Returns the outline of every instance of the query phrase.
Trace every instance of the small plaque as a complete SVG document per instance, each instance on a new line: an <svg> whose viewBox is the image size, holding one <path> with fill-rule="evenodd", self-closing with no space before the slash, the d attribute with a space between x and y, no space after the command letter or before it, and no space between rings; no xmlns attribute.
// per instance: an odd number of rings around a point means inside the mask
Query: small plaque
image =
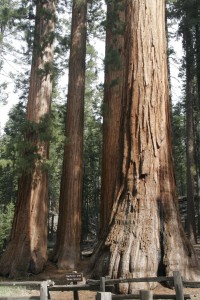
<svg viewBox="0 0 200 300"><path fill-rule="evenodd" d="M66 277L67 283L74 282L78 282L83 281L83 274L81 273L69 273L65 275L67 276Z"/></svg>

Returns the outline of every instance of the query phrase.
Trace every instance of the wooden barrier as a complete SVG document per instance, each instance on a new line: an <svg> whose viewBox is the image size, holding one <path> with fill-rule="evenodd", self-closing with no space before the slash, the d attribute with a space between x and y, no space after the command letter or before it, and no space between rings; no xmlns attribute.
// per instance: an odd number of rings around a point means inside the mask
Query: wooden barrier
<svg viewBox="0 0 200 300"><path fill-rule="evenodd" d="M112 300L116 300L129 299L139 299L139 295L137 294L128 294L124 295L112 295ZM153 299L176 299L176 295L174 294L154 294L153 297ZM190 299L190 295L188 294L184 294L184 299L187 300L185 299Z"/></svg>
<svg viewBox="0 0 200 300"><path fill-rule="evenodd" d="M26 297L20 296L22 297L0 297L0 300L40 300L40 299L39 295L37 298L37 296L33 297Z"/></svg>
<svg viewBox="0 0 200 300"><path fill-rule="evenodd" d="M158 282L162 283L167 282L175 286L175 295L154 295L149 291L142 291L137 295L133 294L123 295L112 295L112 300L125 299L139 299L143 300L162 299L170 299L183 300L191 298L188 294L186 295L183 294L183 281L179 272L175 271L171 277L163 277L165 276L157 277L131 278L127 278L111 279L108 277L101 277L100 280L94 280L88 279L87 284L81 285L56 285L48 287L48 291L76 291L78 296L78 291L83 290L90 290L101 291L98 294L98 299L105 300L111 294L105 294L115 285L121 283L133 282L137 283L142 282ZM74 300L78 300L79 299L74 297ZM191 282L187 282L188 285ZM145 297L148 298L150 299L145 299Z"/></svg>
<svg viewBox="0 0 200 300"><path fill-rule="evenodd" d="M48 287L47 289L48 285L47 281L45 281L41 283L40 288L40 300L47 300L49 299L48 294Z"/></svg>
<svg viewBox="0 0 200 300"><path fill-rule="evenodd" d="M100 290L103 292L107 291L106 290L106 286L109 285L123 283L136 282L134 283L145 282L166 282L174 284L175 290L175 295L155 295L149 296L152 294L147 291L143 292L142 294L141 290L139 295L128 294L130 295L115 295L111 297L114 299L137 299L146 300L145 297L150 298L147 300L154 299L172 299L181 300L188 299L191 297L188 295L184 295L183 290L183 281L181 275L179 271L174 271L173 273L173 277L155 277L133 278L127 278L111 279L107 277L103 277L99 280L93 281L95 280L87 280L87 283L90 284L95 285L95 284L100 286ZM140 299L143 298L145 299Z"/></svg>
<svg viewBox="0 0 200 300"><path fill-rule="evenodd" d="M112 300L112 296L111 292L97 292L96 299L97 300Z"/></svg>
<svg viewBox="0 0 200 300"><path fill-rule="evenodd" d="M149 290L140 290L139 297L140 300L153 300L153 292Z"/></svg>
<svg viewBox="0 0 200 300"><path fill-rule="evenodd" d="M151 291L140 291L140 294L136 295L135 294L121 295L112 295L112 300L127 299L139 299L143 300L162 299L170 299L183 300L191 298L189 295L183 293L183 286L200 287L200 282L196 282L184 281L178 271L173 272L173 277L159 277L137 278L127 278L111 279L108 277L103 277L98 280L87 280L87 284L77 284L77 282L81 280L82 277L76 276L74 274L68 277L67 283L72 283L72 285L56 285L51 281L47 281L39 282L41 281L11 282L0 282L0 286L18 286L16 285L25 286L30 285L28 286L40 285L40 297L24 297L0 298L0 300L10 299L9 300L25 299L23 300L34 299L46 300L50 299L50 291L74 291L74 300L78 300L78 291L84 290L99 291L97 298L97 300L111 300L110 297L111 293L108 292L108 290L115 285L121 283L133 282L137 283L142 282L168 282L174 284L175 290L175 295L153 295Z"/></svg>
<svg viewBox="0 0 200 300"><path fill-rule="evenodd" d="M0 300L38 300L46 300L50 299L49 297L48 290L48 286L55 284L50 280L46 281L30 281L12 282L0 282L0 286L30 286L34 287L35 286L39 286L40 288L40 296L36 296L24 297L23 296L17 297L11 296L13 297L0 297Z"/></svg>
<svg viewBox="0 0 200 300"><path fill-rule="evenodd" d="M182 278L180 272L176 271L173 272L174 278L174 285L176 293L176 299L179 300L184 300L183 285Z"/></svg>

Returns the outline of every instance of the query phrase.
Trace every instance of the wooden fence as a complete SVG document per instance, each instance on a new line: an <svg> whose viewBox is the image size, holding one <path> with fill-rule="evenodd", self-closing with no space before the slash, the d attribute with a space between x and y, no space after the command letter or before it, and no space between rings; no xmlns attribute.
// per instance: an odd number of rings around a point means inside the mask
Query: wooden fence
<svg viewBox="0 0 200 300"><path fill-rule="evenodd" d="M112 295L112 300L125 299L138 299L142 300L161 299L171 299L182 300L190 298L190 296L188 295L184 295L183 290L183 286L184 282L182 279L180 272L174 270L173 275L174 276L168 277L154 277L134 278L112 279L104 277L101 278L99 282L100 288L102 292L100 297L100 295L99 294L98 300L104 300L104 296L103 293L107 291L106 290L106 286L109 285L114 285L122 283L129 283L150 282L157 282L162 283L166 282L169 283L174 286L175 290L175 294L173 295L153 295L152 291L147 291L143 290L138 294L116 295ZM105 299L109 298L108 294L107 294ZM191 282L187 282L188 284Z"/></svg>
<svg viewBox="0 0 200 300"><path fill-rule="evenodd" d="M50 280L46 280L48 281L30 281L8 282L0 282L0 287L3 286L13 286L11 287L18 286L28 286L32 287L33 290L35 286L36 287L39 287L40 291L40 296L22 297L24 296L12 297L0 297L0 300L39 300L46 300L50 299L49 296L48 291L48 287L53 284L55 284Z"/></svg>
<svg viewBox="0 0 200 300"><path fill-rule="evenodd" d="M191 297L187 294L184 295L183 286L192 287L200 287L200 282L196 282L184 281L181 276L180 272L175 271L171 277L164 277L129 278L111 279L107 277L101 277L100 280L94 280L88 279L86 285L56 285L48 287L48 291L74 291L74 300L79 300L78 291L85 290L93 290L97 291L97 300L102 300L139 299L143 300L158 299L170 299L183 300L188 299ZM120 283L129 283L132 282L157 282L162 283L166 282L171 284L175 289L175 295L153 295L151 291L140 291L139 295L134 294L120 295L114 295L108 290L113 289L114 286Z"/></svg>
<svg viewBox="0 0 200 300"><path fill-rule="evenodd" d="M190 298L190 295L183 293L183 287L191 287L200 288L200 282L192 282L183 280L180 273L176 270L171 277L157 277L135 278L129 278L111 279L107 277L101 277L100 280L94 280L88 279L86 284L77 284L77 280L72 280L72 285L55 285L51 280L45 281L39 282L41 281L11 282L0 282L0 286L40 286L40 297L0 297L0 300L7 300L5 299L13 300L22 299L26 300L30 299L35 300L37 299L42 300L46 300L51 299L50 297L51 291L73 291L74 295L74 300L79 300L78 292L84 290L89 290L97 292L96 300L113 300L136 299L144 300L161 299L168 299L185 300ZM175 292L173 295L159 295L153 295L153 292L148 290L143 290L139 291L139 294L116 295L111 293L111 289L115 286L121 283L132 283L132 282L136 283L143 282L151 282L168 283L172 286L174 286ZM79 276L79 274L76 275Z"/></svg>

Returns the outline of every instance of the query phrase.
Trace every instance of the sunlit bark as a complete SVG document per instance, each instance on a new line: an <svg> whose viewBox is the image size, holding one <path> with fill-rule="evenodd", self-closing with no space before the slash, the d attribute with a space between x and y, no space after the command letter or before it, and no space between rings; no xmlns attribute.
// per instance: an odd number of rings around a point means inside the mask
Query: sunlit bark
<svg viewBox="0 0 200 300"><path fill-rule="evenodd" d="M48 204L48 175L46 170L44 164L48 158L48 142L41 139L37 131L30 130L32 124L39 124L42 119L49 114L51 105L52 87L53 42L53 36L55 24L55 4L54 0L47 1L37 1L36 8L36 19L34 43L30 82L29 95L27 109L27 120L29 125L25 142L32 148L31 154L27 148L23 154L25 158L29 170L25 169L19 181L18 190L18 194L13 224L10 241L0 261L0 273L4 275L9 275L10 277L22 275L29 273L39 273L44 268L47 258L47 226ZM30 159L30 155L35 156L28 166L28 160Z"/></svg>
<svg viewBox="0 0 200 300"><path fill-rule="evenodd" d="M83 159L83 132L85 77L86 34L86 24L87 2L86 0L74 0L73 4L72 15L71 44L70 50L69 69L68 98L67 103L66 126L66 142L64 150L64 154L59 211L59 217L57 237L57 241L55 249L54 259L60 268L69 268L74 269L80 257L81 222L82 187Z"/></svg>
<svg viewBox="0 0 200 300"><path fill-rule="evenodd" d="M119 185L119 179L117 170L118 166L118 160L120 148L120 142L119 138L120 134L121 110L122 106L123 69L124 57L124 36L125 14L125 1L107 1L107 27L106 31L105 76L104 94L103 113L104 122L103 125L103 146L102 173L101 196L100 232L102 233L105 229L108 223L115 195L116 186Z"/></svg>
<svg viewBox="0 0 200 300"><path fill-rule="evenodd" d="M156 0L132 1L127 0L125 10L126 25L125 30L125 53L122 100L122 119L120 127L120 152L116 160L117 166L117 175L120 181L115 187L112 210L107 230L98 247L93 257L94 266L93 275L108 275L112 277L138 277L155 276L163 274L172 275L173 270L178 270L187 278L193 278L197 275L196 268L198 264L193 247L187 239L181 225L178 209L178 201L175 190L175 185L171 141L170 115L168 85L166 49L165 20L165 1ZM147 287L146 285L120 284L120 292L125 293L132 293L135 289ZM107 137L108 146L109 149L109 137Z"/></svg>

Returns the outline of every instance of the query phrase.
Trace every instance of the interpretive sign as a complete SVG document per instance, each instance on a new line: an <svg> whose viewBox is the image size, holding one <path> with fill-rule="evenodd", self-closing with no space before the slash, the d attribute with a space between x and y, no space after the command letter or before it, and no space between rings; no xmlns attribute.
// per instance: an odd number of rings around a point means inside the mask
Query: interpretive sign
<svg viewBox="0 0 200 300"><path fill-rule="evenodd" d="M76 283L82 281L83 281L83 274L81 273L69 273L65 275L67 276L66 277L67 283L73 283L71 282Z"/></svg>

